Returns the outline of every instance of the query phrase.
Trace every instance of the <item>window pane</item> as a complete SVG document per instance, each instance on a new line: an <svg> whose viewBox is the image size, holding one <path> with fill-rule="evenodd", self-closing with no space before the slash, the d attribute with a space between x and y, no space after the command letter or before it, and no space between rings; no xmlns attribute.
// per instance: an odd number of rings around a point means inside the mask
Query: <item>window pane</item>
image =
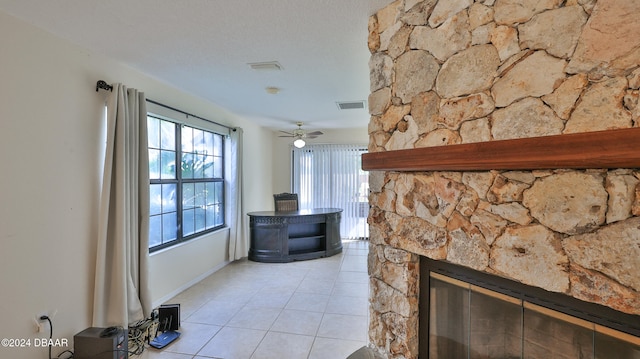
<svg viewBox="0 0 640 359"><path fill-rule="evenodd" d="M204 163L203 167L204 171L203 176L205 178L214 178L214 157L210 155L206 155L204 159Z"/></svg>
<svg viewBox="0 0 640 359"><path fill-rule="evenodd" d="M183 153L182 158L181 164L182 174L182 178L187 179L191 179L195 176L193 176L194 168L194 155L190 153Z"/></svg>
<svg viewBox="0 0 640 359"><path fill-rule="evenodd" d="M177 217L175 212L162 215L162 232L163 236L162 241L164 243L177 239Z"/></svg>
<svg viewBox="0 0 640 359"><path fill-rule="evenodd" d="M201 154L206 153L206 149L204 139L204 131L197 129L193 129L193 152Z"/></svg>
<svg viewBox="0 0 640 359"><path fill-rule="evenodd" d="M176 179L176 170L175 166L176 158L176 153L173 151L164 151L164 149L161 153L161 179Z"/></svg>
<svg viewBox="0 0 640 359"><path fill-rule="evenodd" d="M191 209L194 207L195 203L194 201L195 197L195 193L194 184L192 183L185 183L187 184L183 184L183 209Z"/></svg>
<svg viewBox="0 0 640 359"><path fill-rule="evenodd" d="M162 184L162 208L163 212L174 212L177 210L176 195L176 184Z"/></svg>
<svg viewBox="0 0 640 359"><path fill-rule="evenodd" d="M151 216L149 223L149 248L162 244L162 220L161 216Z"/></svg>
<svg viewBox="0 0 640 359"><path fill-rule="evenodd" d="M204 162L205 156L200 154L196 154L194 157L194 170L193 177L198 179L203 178Z"/></svg>
<svg viewBox="0 0 640 359"><path fill-rule="evenodd" d="M206 185L206 205L209 206L216 203L215 201L216 195L215 190L216 192L216 183L214 182L207 182Z"/></svg>
<svg viewBox="0 0 640 359"><path fill-rule="evenodd" d="M206 229L206 213L205 209L200 207L196 207L195 212L195 220L196 230L197 232L202 231Z"/></svg>
<svg viewBox="0 0 640 359"><path fill-rule="evenodd" d="M196 232L195 231L195 210L193 209L183 210L183 236L187 236L191 235Z"/></svg>
<svg viewBox="0 0 640 359"><path fill-rule="evenodd" d="M220 204L216 204L218 205L215 205L215 212L216 216L215 223L216 226L225 224L224 223L224 212L221 205Z"/></svg>
<svg viewBox="0 0 640 359"><path fill-rule="evenodd" d="M148 142L148 148L160 149L160 122L158 119L151 117L147 117Z"/></svg>
<svg viewBox="0 0 640 359"><path fill-rule="evenodd" d="M162 185L152 184L150 187L150 215L154 216L155 215L161 214L162 210Z"/></svg>
<svg viewBox="0 0 640 359"><path fill-rule="evenodd" d="M193 152L193 130L192 128L187 126L183 126L181 129L182 134L181 138L182 144L182 151L185 152Z"/></svg>
<svg viewBox="0 0 640 359"><path fill-rule="evenodd" d="M153 149L149 149L149 173L150 179L159 179L160 177L160 165L161 167L160 158L160 151L158 150Z"/></svg>
<svg viewBox="0 0 640 359"><path fill-rule="evenodd" d="M204 183L196 183L195 186L195 206L197 207L204 208L204 207L206 203L206 187L205 189L206 184Z"/></svg>
<svg viewBox="0 0 640 359"><path fill-rule="evenodd" d="M213 152L214 156L218 157L222 157L223 153L222 147L223 145L222 137L223 136L215 134L217 135L214 135L214 150Z"/></svg>
<svg viewBox="0 0 640 359"><path fill-rule="evenodd" d="M214 227L216 222L215 217L216 219L215 212L215 206L207 206L206 209L206 219L207 229Z"/></svg>
<svg viewBox="0 0 640 359"><path fill-rule="evenodd" d="M175 151L176 128L176 124L166 121L161 121L161 149Z"/></svg>
<svg viewBox="0 0 640 359"><path fill-rule="evenodd" d="M216 158L215 162L214 163L214 178L221 178L223 177L222 162L221 158Z"/></svg>
<svg viewBox="0 0 640 359"><path fill-rule="evenodd" d="M210 132L205 132L204 135L204 144L207 149L213 149L214 147L214 134ZM207 152L208 155L213 155L213 152Z"/></svg>
<svg viewBox="0 0 640 359"><path fill-rule="evenodd" d="M223 182L215 182L215 186L216 188L215 193L215 197L214 199L215 203L223 203Z"/></svg>

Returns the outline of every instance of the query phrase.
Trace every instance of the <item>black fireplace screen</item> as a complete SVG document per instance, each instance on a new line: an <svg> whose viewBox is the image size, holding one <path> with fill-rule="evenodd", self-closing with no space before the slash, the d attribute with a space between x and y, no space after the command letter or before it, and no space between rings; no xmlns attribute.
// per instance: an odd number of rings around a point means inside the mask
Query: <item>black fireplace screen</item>
<svg viewBox="0 0 640 359"><path fill-rule="evenodd" d="M421 340L428 340L428 345L421 344L430 359L468 358L473 359L498 358L537 358L544 359L555 358L640 359L640 338L626 333L615 330L532 303L525 300L494 291L437 273L429 272L428 336L421 335Z"/></svg>

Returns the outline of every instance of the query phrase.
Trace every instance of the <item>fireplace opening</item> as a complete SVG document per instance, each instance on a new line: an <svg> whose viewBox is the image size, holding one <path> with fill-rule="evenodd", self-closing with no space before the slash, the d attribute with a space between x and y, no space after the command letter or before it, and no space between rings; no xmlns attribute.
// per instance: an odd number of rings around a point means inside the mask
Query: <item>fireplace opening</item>
<svg viewBox="0 0 640 359"><path fill-rule="evenodd" d="M600 305L584 302L562 294L549 292L500 277L439 261L435 261L422 257L420 268L420 290L419 357L432 359L451 358L483 359L488 358L599 358L640 359L640 320L638 316L622 313Z"/></svg>

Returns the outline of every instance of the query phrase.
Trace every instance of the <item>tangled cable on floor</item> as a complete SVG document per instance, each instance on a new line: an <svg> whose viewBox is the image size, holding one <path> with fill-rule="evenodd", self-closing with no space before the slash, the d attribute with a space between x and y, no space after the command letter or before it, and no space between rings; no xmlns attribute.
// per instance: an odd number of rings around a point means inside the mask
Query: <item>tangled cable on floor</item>
<svg viewBox="0 0 640 359"><path fill-rule="evenodd" d="M151 317L143 319L135 323L129 325L128 338L128 349L130 354L139 355L143 353L146 344L148 344L156 335L158 324L157 315L152 315Z"/></svg>

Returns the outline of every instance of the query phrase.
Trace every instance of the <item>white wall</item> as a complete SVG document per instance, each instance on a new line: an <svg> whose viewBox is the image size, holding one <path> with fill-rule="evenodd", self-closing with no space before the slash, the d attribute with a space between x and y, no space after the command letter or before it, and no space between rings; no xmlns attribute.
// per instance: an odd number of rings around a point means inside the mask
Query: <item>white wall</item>
<svg viewBox="0 0 640 359"><path fill-rule="evenodd" d="M291 151L292 139L279 137L281 133L273 131L272 136L274 143L273 148L274 184L273 182L274 193L290 192L292 184L291 181ZM322 129L323 135L311 140L307 140L307 144L361 144L366 147L369 141L368 129L366 127L360 128L329 130ZM368 112L364 111L362 116L369 117ZM273 203L271 203L269 209L273 209Z"/></svg>
<svg viewBox="0 0 640 359"><path fill-rule="evenodd" d="M95 54L53 36L0 11L0 323L0 338L33 339L48 336L48 332L36 333L33 317L40 314L54 315L54 338L72 339L73 335L91 325L94 280L97 221L102 143L102 114L106 92L95 92L95 81L119 82L144 91L149 98L225 124L243 127L245 134L245 177L251 179L260 178L259 182L247 181L248 212L270 206L273 191L271 149L273 142L270 132L201 99L187 94L109 59ZM226 262L227 230L151 256L151 271L152 299L156 304ZM46 358L48 348L34 348L29 348L0 348L0 358ZM69 348L54 348L54 357L61 351Z"/></svg>

